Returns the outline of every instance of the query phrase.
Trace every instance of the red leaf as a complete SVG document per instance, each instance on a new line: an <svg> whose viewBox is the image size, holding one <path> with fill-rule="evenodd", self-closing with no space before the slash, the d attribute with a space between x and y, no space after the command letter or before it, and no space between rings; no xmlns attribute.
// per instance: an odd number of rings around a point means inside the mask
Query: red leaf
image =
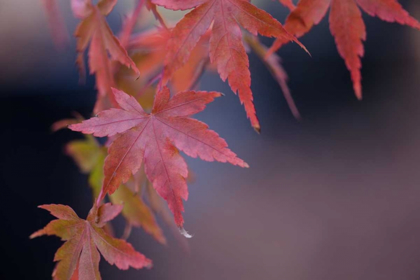
<svg viewBox="0 0 420 280"><path fill-rule="evenodd" d="M48 210L54 216L58 218L52 221L44 228L31 235L30 238L34 238L43 235L56 235L66 242L57 250L54 260L59 261L53 273L53 278L58 280L65 279L77 279L84 280L101 279L99 271L100 252L110 264L114 264L120 269L128 269L130 266L137 269L145 267L151 267L151 261L141 254L135 251L129 243L109 236L102 228L103 224L95 222L98 220L107 220L112 218L120 212L122 207L109 204L105 204L100 207L98 217L98 209L94 208L91 210L86 220L80 219L70 207L62 205L41 205L40 208Z"/></svg>
<svg viewBox="0 0 420 280"><path fill-rule="evenodd" d="M121 184L127 182L131 175L139 171L144 157L145 173L160 196L166 200L175 217L178 226L182 227L183 223L182 212L184 211L182 199L187 200L188 194L186 179L188 175L187 165L179 153L178 149L192 157L199 157L204 160L226 162L243 167L248 167L248 165L227 148L227 143L213 131L208 129L207 125L189 117L203 110L207 104L213 101L221 93L213 92L193 91L181 92L170 98L169 90L165 88L156 94L152 114L146 114L136 100L123 92L114 89L115 98L122 109L113 109L101 112L99 116L69 127L70 129L100 136L110 136L120 133L110 146L104 169L105 176L99 202L108 193L112 194Z"/></svg>
<svg viewBox="0 0 420 280"><path fill-rule="evenodd" d="M134 70L137 76L139 71L134 63L128 55L126 51L119 41L113 34L104 17L109 14L117 2L116 0L100 0L97 5L93 6L90 1L76 0L72 0L72 7L75 15L83 19L76 29L75 35L77 38L77 49L78 53L77 63L82 75L84 75L84 65L83 54L90 41L89 58L89 69L91 74L96 74L96 84L99 92L97 104L95 106L95 112L111 107L108 103L113 101L112 98L111 88L114 84L113 74L111 70L111 60L114 60Z"/></svg>
<svg viewBox="0 0 420 280"><path fill-rule="evenodd" d="M420 30L420 23L409 15L396 0L301 0L294 11L288 17L285 24L286 30L292 34L298 37L302 36L310 30L312 26L318 24L325 15L330 6L330 30L335 39L338 50L341 56L345 61L347 67L351 73L355 93L358 99L362 99L361 72L360 74L361 62L361 58L364 54L363 42L366 38L366 33L364 24L359 7L371 16L376 16L383 20L391 22L396 22L416 28ZM268 55L276 51L284 44L289 42L279 37L270 49Z"/></svg>
<svg viewBox="0 0 420 280"><path fill-rule="evenodd" d="M152 2L170 9L181 10L196 8L190 12L177 24L167 45L166 65L163 78L163 85L168 81L176 70L185 64L199 39L213 23L210 41L210 56L211 62L216 64L220 76L223 81L227 79L232 90L239 95L240 100L244 107L253 127L259 132L260 126L253 103L253 96L250 88L251 80L249 69L249 60L242 42L242 33L240 26L246 29L254 35L260 34L269 37L281 38L287 41L294 41L303 47L296 38L290 35L276 19L266 12L257 8L245 0L190 0L186 1L172 0L156 0Z"/></svg>

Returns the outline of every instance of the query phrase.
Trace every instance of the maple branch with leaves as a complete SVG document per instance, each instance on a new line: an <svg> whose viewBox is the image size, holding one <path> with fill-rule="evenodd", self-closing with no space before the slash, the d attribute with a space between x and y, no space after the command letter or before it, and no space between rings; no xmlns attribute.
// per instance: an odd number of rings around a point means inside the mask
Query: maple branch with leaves
<svg viewBox="0 0 420 280"><path fill-rule="evenodd" d="M226 141L204 123L191 117L223 93L195 90L203 74L211 71L217 72L223 81L227 81L233 93L237 94L252 127L260 133L261 127L254 104L247 50L251 50L262 60L281 88L292 113L298 119L302 118L287 86L288 77L275 52L284 45L292 41L309 53L298 39L308 32L325 17L328 10L331 33L335 39L338 51L350 73L356 97L362 100L361 59L364 54L363 42L367 36L361 10L385 21L394 22L420 29L420 23L408 14L396 0L299 0L296 6L291 0L278 0L291 11L283 25L267 12L255 6L248 0L138 0L132 14L126 18L119 39L113 34L106 20L118 0L99 0L96 4L89 0L70 0L74 16L81 20L74 34L77 39L76 60L83 81L86 74L85 52L88 52L88 72L96 78L97 99L93 111L95 116L87 120L77 114L74 119L60 120L52 126L54 131L67 127L85 134L85 139L67 143L66 153L74 159L82 172L88 174L93 196L92 208L86 220L80 219L69 206L52 204L39 206L58 218L30 236L55 235L66 241L58 250L54 258L57 264L53 274L53 279L100 279L99 267L100 255L120 269L151 267L152 262L125 241L134 227L140 227L163 245L166 239L156 220L156 215L160 215L179 237L178 231L186 237L191 237L184 228L183 201L188 199L187 183L191 180L191 174L181 152L191 157L209 161L217 161L247 168L248 164L229 149ZM56 0L42 0L55 42L60 48L69 41ZM110 222L121 213L127 224L122 240L115 237ZM163 8L175 11L190 10L174 25L168 24L161 12ZM156 20L156 27L142 26L140 33L132 34L144 12L151 13ZM258 35L276 39L269 49L259 41ZM108 137L103 146L95 137ZM112 203L103 203L107 199Z"/></svg>

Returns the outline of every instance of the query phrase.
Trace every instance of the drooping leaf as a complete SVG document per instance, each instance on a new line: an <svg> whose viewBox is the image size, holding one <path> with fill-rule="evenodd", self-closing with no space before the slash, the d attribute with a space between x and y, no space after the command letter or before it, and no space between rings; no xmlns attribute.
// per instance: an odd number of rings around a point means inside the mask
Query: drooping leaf
<svg viewBox="0 0 420 280"><path fill-rule="evenodd" d="M64 19L58 4L58 0L41 0L47 17L49 27L51 31L53 41L56 47L60 50L64 49L68 45L70 41L70 37L65 25Z"/></svg>
<svg viewBox="0 0 420 280"><path fill-rule="evenodd" d="M119 134L109 148L104 169L105 176L99 201L108 193L112 194L123 183L127 182L131 175L139 171L144 157L145 172L159 195L165 199L174 215L176 223L181 228L183 224L183 218L181 214L184 210L182 199L187 200L188 194L186 179L188 175L187 165L179 153L178 149L192 157L199 157L204 160L226 162L243 167L248 167L248 165L227 148L227 143L213 131L209 130L207 125L189 117L203 110L207 103L211 102L221 93L213 92L193 91L181 92L170 98L169 90L165 88L156 95L154 105L151 113L147 114L136 100L123 92L118 90L114 90L114 95L121 109L111 109L99 113L98 117L92 118L79 124L70 125L69 129L99 136L112 136Z"/></svg>
<svg viewBox="0 0 420 280"><path fill-rule="evenodd" d="M80 219L77 215L70 207L63 205L42 205L38 207L47 210L58 219L52 221L42 229L32 234L29 238L33 238L45 235L56 235L66 242L58 249L53 260L58 262L53 274L53 278L57 280L77 279L82 280L102 279L99 272L100 252L107 262L114 264L120 269L126 270L130 267L138 269L145 267L151 268L152 262L143 255L139 253L128 243L122 240L111 237L103 229L104 222L111 220L121 212L122 207L113 205L109 203L100 206L99 208L92 208L86 220Z"/></svg>
<svg viewBox="0 0 420 280"><path fill-rule="evenodd" d="M242 42L242 35L241 26L254 35L258 34L269 37L281 38L287 41L294 41L301 45L294 36L290 35L277 20L268 13L254 6L245 0L190 0L186 1L164 0L152 0L156 4L172 10L184 10L194 8L174 28L170 39L167 45L167 53L165 61L165 69L162 82L166 84L173 75L175 71L184 65L201 36L211 27L210 50L209 54L211 62L217 65L217 69L222 80L227 79L232 90L239 95L240 101L244 104L247 115L253 127L259 132L260 126L253 103L253 96L250 88L251 80L249 69L249 60Z"/></svg>
<svg viewBox="0 0 420 280"><path fill-rule="evenodd" d="M141 227L148 233L154 237L159 243L165 244L166 240L161 229L157 224L156 220L151 210L145 203L139 194L136 194L125 185L121 185L110 197L112 203L117 204L122 204L123 206L122 214L123 214L129 224L136 227Z"/></svg>
<svg viewBox="0 0 420 280"><path fill-rule="evenodd" d="M111 93L111 88L114 84L113 73L111 69L111 61L117 61L123 65L134 70L138 77L139 71L134 63L128 55L126 51L119 41L113 34L106 21L105 16L111 12L117 1L115 0L100 0L97 5L93 5L90 0L72 0L73 11L76 16L82 19L76 30L75 35L77 38L77 50L78 52L77 63L83 75L84 67L85 69L83 55L90 41L89 55L89 72L96 75L96 85L98 89L98 99L95 108L95 112L111 107L111 103L115 103Z"/></svg>
<svg viewBox="0 0 420 280"><path fill-rule="evenodd" d="M344 60L347 67L350 72L354 90L358 99L362 99L361 72L361 58L364 54L363 40L366 40L366 31L364 22L359 7L368 14L372 16L376 16L385 21L398 23L420 29L420 24L417 20L410 16L408 12L404 10L397 0L301 0L296 7L287 18L285 25L286 30L297 37L300 37L307 33L312 27L320 22L330 6L330 14L329 19L331 32L334 37L339 53ZM273 53L288 41L282 38L278 38L270 49L269 54Z"/></svg>

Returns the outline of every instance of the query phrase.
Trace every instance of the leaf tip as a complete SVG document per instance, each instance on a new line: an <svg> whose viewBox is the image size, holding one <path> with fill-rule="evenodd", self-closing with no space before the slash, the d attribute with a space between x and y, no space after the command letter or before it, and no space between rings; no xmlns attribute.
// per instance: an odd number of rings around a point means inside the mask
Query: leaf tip
<svg viewBox="0 0 420 280"><path fill-rule="evenodd" d="M358 83L354 85L354 89L356 97L360 102L363 99L362 90L360 83Z"/></svg>

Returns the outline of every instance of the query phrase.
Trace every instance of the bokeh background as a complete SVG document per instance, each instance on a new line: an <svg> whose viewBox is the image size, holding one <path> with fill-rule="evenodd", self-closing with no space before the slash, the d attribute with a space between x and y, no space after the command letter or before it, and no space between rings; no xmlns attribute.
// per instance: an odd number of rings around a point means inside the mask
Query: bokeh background
<svg viewBox="0 0 420 280"><path fill-rule="evenodd" d="M395 24L386 23L364 14L368 34L363 69L364 100L360 102L354 97L349 74L338 54L326 19L301 40L312 53L312 59L294 44L287 45L278 52L290 77L290 87L304 120L297 122L289 110L278 85L255 55L250 55L253 88L257 110L262 126L262 135L257 135L251 128L237 99L226 85L213 73L203 77L201 89L222 91L227 95L217 100L197 116L227 140L231 148L250 164L251 169L241 169L225 164L204 162L194 159L187 160L198 179L189 185L190 195L185 211L186 229L195 236L188 241L191 253L186 253L167 228L168 246L162 246L140 230L134 230L129 240L136 248L154 261L154 269L122 272L101 261L103 279L206 279L363 280L420 279L420 125L420 32ZM77 111L88 117L95 101L94 79L90 77L85 85L79 85L75 59L75 42L72 37L68 48L60 52L54 48L40 1L23 1L1 0L0 5L0 105L0 189L0 248L3 255L0 272L0 279L49 279L54 265L52 261L54 253L61 243L56 237L47 237L29 241L29 235L53 218L45 211L37 209L37 205L48 203L69 204L84 218L92 204L86 176L81 174L71 159L63 154L63 145L81 135L68 131L50 133L50 124ZM115 32L119 30L123 16L133 6L134 0L121 0L108 18ZM288 11L275 1L257 1L258 6L270 11L283 23ZM60 1L68 31L72 33L77 23L70 11L69 1ZM420 1L400 1L411 14L420 20Z"/></svg>

